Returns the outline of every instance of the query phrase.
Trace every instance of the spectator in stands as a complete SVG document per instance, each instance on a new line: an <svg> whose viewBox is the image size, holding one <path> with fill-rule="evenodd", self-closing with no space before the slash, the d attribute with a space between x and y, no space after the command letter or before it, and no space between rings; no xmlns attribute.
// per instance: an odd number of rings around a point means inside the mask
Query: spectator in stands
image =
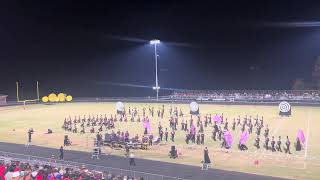
<svg viewBox="0 0 320 180"><path fill-rule="evenodd" d="M0 179L3 180L5 179L6 168L3 161L1 161L0 164Z"/></svg>
<svg viewBox="0 0 320 180"><path fill-rule="evenodd" d="M12 180L12 178L14 171L14 165L10 165L7 169L7 173L5 175L5 180Z"/></svg>
<svg viewBox="0 0 320 180"><path fill-rule="evenodd" d="M19 180L20 178L20 172L19 171L15 171L12 175L12 180Z"/></svg>

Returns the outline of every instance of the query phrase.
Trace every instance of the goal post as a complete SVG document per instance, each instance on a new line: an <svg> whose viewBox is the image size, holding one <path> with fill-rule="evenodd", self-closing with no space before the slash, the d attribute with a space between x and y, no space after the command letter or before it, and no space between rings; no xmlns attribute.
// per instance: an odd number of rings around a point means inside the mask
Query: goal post
<svg viewBox="0 0 320 180"><path fill-rule="evenodd" d="M21 100L19 96L19 82L16 82L16 90L17 102L21 102L24 103L24 106L26 102L33 102L38 101L40 100L39 91L39 83L40 82L36 81L36 92L37 96L36 97L38 98L34 99L29 99Z"/></svg>

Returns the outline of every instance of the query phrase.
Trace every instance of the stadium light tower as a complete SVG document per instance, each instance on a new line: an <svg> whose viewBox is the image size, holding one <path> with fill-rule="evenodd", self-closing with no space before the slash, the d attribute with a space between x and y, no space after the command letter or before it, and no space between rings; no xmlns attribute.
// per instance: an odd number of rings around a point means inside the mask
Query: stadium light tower
<svg viewBox="0 0 320 180"><path fill-rule="evenodd" d="M155 90L156 90L156 98L158 102L158 96L160 87L158 85L158 73L157 60L158 56L157 51L157 44L160 44L160 40L156 39L152 40L150 42L151 45L154 45L155 61L155 65L156 79L156 86L152 88Z"/></svg>

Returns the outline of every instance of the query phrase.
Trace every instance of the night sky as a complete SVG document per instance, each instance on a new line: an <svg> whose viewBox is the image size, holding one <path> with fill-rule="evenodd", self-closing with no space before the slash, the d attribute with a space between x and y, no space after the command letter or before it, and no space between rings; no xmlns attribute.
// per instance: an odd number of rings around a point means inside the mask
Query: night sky
<svg viewBox="0 0 320 180"><path fill-rule="evenodd" d="M320 54L320 27L306 27L302 24L289 24L293 22L315 22L320 19L320 2L288 1L261 1L251 2L229 1L224 3L210 1L206 3L197 1L191 3L174 1L170 2L157 1L98 1L74 2L66 1L15 1L11 0L0 4L0 58L1 62L0 79L0 94L8 94L12 100L15 96L15 82L19 81L22 87L21 96L28 98L34 96L35 80L40 82L41 96L53 92L63 92L76 96L144 96L155 95L149 87L155 86L154 47L147 41L156 38L163 42L158 46L159 62L159 83L162 88L191 89L290 89L294 80L300 77L310 82L313 63ZM169 91L161 91L162 96ZM128 87L137 85L142 87Z"/></svg>

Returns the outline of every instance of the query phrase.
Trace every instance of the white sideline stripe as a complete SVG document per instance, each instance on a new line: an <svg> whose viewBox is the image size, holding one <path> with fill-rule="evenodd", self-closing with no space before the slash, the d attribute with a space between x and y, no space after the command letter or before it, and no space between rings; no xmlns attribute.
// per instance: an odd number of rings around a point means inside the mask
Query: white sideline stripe
<svg viewBox="0 0 320 180"><path fill-rule="evenodd" d="M308 141L310 130L310 113L311 113L309 109L307 119L307 134L305 148L305 156L304 154L305 158L307 158L308 146Z"/></svg>

